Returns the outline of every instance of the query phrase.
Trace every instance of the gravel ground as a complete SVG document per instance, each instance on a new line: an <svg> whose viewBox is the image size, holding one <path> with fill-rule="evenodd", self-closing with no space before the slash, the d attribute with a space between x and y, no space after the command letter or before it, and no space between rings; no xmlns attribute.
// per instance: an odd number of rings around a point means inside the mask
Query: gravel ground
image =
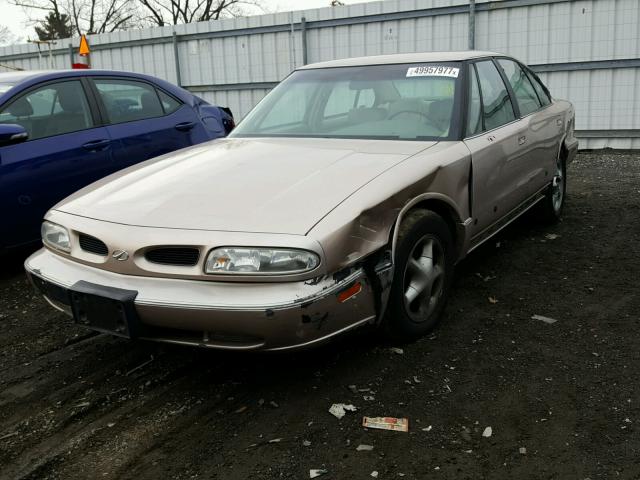
<svg viewBox="0 0 640 480"><path fill-rule="evenodd" d="M640 154L581 153L569 169L569 199L562 223L551 227L540 225L528 214L468 257L459 267L453 293L442 323L430 336L403 347L402 355L371 337L356 333L322 349L294 354L231 354L121 340L81 330L34 295L21 272L18 254L0 274L0 478L114 478L309 479L309 469L329 470L321 479L366 479L376 470L380 479L559 479L640 478L640 377L640 296L637 289L640 270ZM410 433L366 430L361 426L362 415L408 417ZM354 404L359 409L339 420L328 413L330 405L341 402ZM539 314L558 320L552 324L530 318ZM360 443L373 446L371 451L355 450ZM488 425L493 429L490 437L481 436ZM353 392L349 385L370 390Z"/></svg>

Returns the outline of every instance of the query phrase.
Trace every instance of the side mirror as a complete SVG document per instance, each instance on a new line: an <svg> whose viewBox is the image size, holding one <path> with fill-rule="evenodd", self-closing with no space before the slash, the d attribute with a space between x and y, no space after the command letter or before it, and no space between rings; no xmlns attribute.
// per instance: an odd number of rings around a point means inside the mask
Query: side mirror
<svg viewBox="0 0 640 480"><path fill-rule="evenodd" d="M24 127L20 125L16 124L0 124L0 146L4 146L9 145L20 143L26 141L28 138L28 133Z"/></svg>

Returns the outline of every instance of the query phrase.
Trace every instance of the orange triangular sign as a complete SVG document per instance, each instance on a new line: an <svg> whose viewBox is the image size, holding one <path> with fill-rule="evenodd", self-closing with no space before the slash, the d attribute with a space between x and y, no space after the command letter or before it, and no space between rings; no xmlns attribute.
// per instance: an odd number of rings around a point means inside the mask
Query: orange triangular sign
<svg viewBox="0 0 640 480"><path fill-rule="evenodd" d="M90 50L88 42L85 35L83 34L80 39L79 54L81 56L86 56L90 54Z"/></svg>

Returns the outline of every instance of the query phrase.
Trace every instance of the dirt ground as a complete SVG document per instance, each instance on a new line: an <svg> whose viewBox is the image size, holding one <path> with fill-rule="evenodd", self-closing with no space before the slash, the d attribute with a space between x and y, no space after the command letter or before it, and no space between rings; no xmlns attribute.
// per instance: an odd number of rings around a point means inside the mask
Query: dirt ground
<svg viewBox="0 0 640 480"><path fill-rule="evenodd" d="M121 340L83 330L35 296L21 271L18 255L3 265L0 277L0 477L8 479L168 478L245 479L309 479L309 469L327 469L322 479L366 479L376 470L380 479L640 479L640 294L640 154L581 153L569 169L569 198L563 222L553 227L540 225L528 214L459 264L453 295L440 326L429 337L405 346L402 355L369 336L356 333L322 349L296 354L233 354ZM410 433L366 430L361 425L362 415L407 417ZM352 403L359 409L338 421L327 409L338 402ZM539 314L558 320L552 324L530 318ZM359 444L373 445L372 451L356 451ZM493 428L491 437L481 436L487 426ZM349 386L371 390L353 393Z"/></svg>

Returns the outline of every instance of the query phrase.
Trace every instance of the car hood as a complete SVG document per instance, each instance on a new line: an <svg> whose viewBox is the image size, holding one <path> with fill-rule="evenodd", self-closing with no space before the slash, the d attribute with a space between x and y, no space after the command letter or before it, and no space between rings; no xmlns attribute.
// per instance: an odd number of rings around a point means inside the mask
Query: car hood
<svg viewBox="0 0 640 480"><path fill-rule="evenodd" d="M140 226L206 230L297 234L304 235L323 217L350 195L380 174L412 155L432 146L437 142L416 142L376 140L276 138L232 138L197 145L134 166L112 175L87 187L61 202L54 209L68 213L111 222Z"/></svg>

